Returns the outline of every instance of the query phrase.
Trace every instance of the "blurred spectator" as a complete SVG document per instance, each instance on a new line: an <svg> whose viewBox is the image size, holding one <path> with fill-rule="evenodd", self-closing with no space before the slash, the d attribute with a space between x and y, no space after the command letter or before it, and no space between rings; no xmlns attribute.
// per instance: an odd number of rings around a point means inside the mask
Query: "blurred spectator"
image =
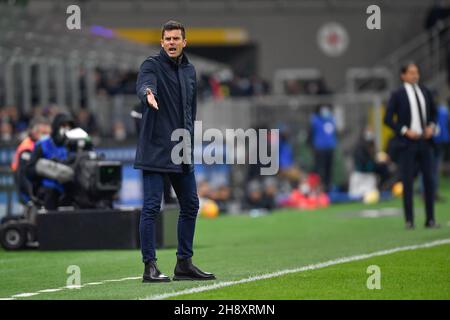
<svg viewBox="0 0 450 320"><path fill-rule="evenodd" d="M302 91L300 83L296 80L287 80L285 83L285 90L286 94L291 95L298 95L302 93Z"/></svg>
<svg viewBox="0 0 450 320"><path fill-rule="evenodd" d="M265 202L265 208L269 210L269 211L275 209L276 207L276 201L278 194L278 181L273 177L268 176L270 177L266 177L263 181L264 192Z"/></svg>
<svg viewBox="0 0 450 320"><path fill-rule="evenodd" d="M298 95L302 94L311 95L319 95L328 94L329 92L325 83L323 79L308 80L300 79L290 79L285 81L285 93L289 95Z"/></svg>
<svg viewBox="0 0 450 320"><path fill-rule="evenodd" d="M45 118L40 117L32 120L29 128L27 137L22 141L16 149L11 166L11 168L14 174L15 183L17 187L19 200L24 204L28 203L32 198L37 187L37 184L33 184L27 177L26 172L27 165L31 159L31 155L34 149L35 143L41 139L49 136L51 132L50 122Z"/></svg>
<svg viewBox="0 0 450 320"><path fill-rule="evenodd" d="M294 189L285 197L280 199L280 205L283 207L290 207L304 209L314 209L328 206L330 202L329 197L323 192L321 184L320 178L317 174L314 173L304 176L298 187Z"/></svg>
<svg viewBox="0 0 450 320"><path fill-rule="evenodd" d="M256 163L250 163L250 154L258 154L258 145L260 145L260 136L258 133L257 138L257 142L255 146L249 146L253 149L250 149L248 153L246 153L246 163L248 163L246 180L249 181L259 178L261 174L261 170L264 166L261 164L260 159L257 159ZM268 130L268 126L265 124L261 125L255 124L250 127L255 128L256 132L260 132L260 130L267 130L267 133L266 138L268 142L268 147L270 148L271 139L270 136L270 131Z"/></svg>
<svg viewBox="0 0 450 320"><path fill-rule="evenodd" d="M127 134L125 126L122 121L118 120L114 123L113 128L113 138L117 141L123 141L127 138Z"/></svg>
<svg viewBox="0 0 450 320"><path fill-rule="evenodd" d="M308 141L313 150L315 167L314 171L319 174L326 192L330 190L332 179L333 155L337 144L336 127L335 121L330 105L320 105L316 108L316 112L311 116L308 137Z"/></svg>
<svg viewBox="0 0 450 320"><path fill-rule="evenodd" d="M249 78L245 77L242 77L238 75L235 75L230 85L230 96L243 97L247 97L252 95L252 84Z"/></svg>
<svg viewBox="0 0 450 320"><path fill-rule="evenodd" d="M444 104L440 104L437 109L436 132L433 138L436 145L435 152L435 165L434 169L435 183L435 188L436 192L435 195L437 200L443 200L439 193L439 174L441 165L445 151L449 148L450 137L449 130L449 123L450 119L448 106Z"/></svg>
<svg viewBox="0 0 450 320"><path fill-rule="evenodd" d="M292 187L296 187L301 179L301 172L295 162L294 157L293 149L290 141L289 141L291 133L290 128L284 124L280 124L279 127L279 177L286 179L290 182Z"/></svg>
<svg viewBox="0 0 450 320"><path fill-rule="evenodd" d="M262 188L260 182L257 180L252 180L254 181L250 181L247 185L246 197L245 202L243 207L248 210L255 209L263 208L264 206Z"/></svg>
<svg viewBox="0 0 450 320"><path fill-rule="evenodd" d="M13 106L2 108L0 110L0 142L6 143L13 142L17 140L21 140L25 137L28 124L28 117L19 117L17 110L17 108Z"/></svg>
<svg viewBox="0 0 450 320"><path fill-rule="evenodd" d="M440 0L435 0L433 5L429 10L426 17L425 24L425 28L429 31L430 31L439 23L441 23L447 19L450 15L450 10L448 7L444 6L444 1Z"/></svg>
<svg viewBox="0 0 450 320"><path fill-rule="evenodd" d="M135 88L137 76L137 72L133 71L125 71L116 69L110 70L104 70L98 67L95 71L94 75L96 86L96 90L97 94L106 95L112 96L118 94L135 94Z"/></svg>
<svg viewBox="0 0 450 320"><path fill-rule="evenodd" d="M269 91L269 86L267 82L257 75L253 75L247 76L235 74L227 70L223 70L216 73L207 75L208 74L201 74L198 83L198 96L199 100L210 98L218 100L228 97L242 97L259 96L267 94Z"/></svg>
<svg viewBox="0 0 450 320"><path fill-rule="evenodd" d="M216 99L222 99L224 96L223 90L222 90L220 81L214 76L213 76L208 79L208 84L210 88L211 96L215 98Z"/></svg>
<svg viewBox="0 0 450 320"><path fill-rule="evenodd" d="M0 142L5 143L12 142L13 138L13 127L10 122L2 120L0 124Z"/></svg>
<svg viewBox="0 0 450 320"><path fill-rule="evenodd" d="M217 203L220 212L228 212L228 203L231 197L231 191L228 185L222 184L210 192L210 193L208 198L215 201Z"/></svg>
<svg viewBox="0 0 450 320"><path fill-rule="evenodd" d="M254 180L250 181L247 185L246 195L243 207L247 210L253 210L258 209L271 210L275 208L276 182L272 179L268 180L266 179L262 181L260 180Z"/></svg>
<svg viewBox="0 0 450 320"><path fill-rule="evenodd" d="M266 95L269 91L269 86L267 82L257 75L254 75L249 78L251 78L252 88L252 95L255 96L259 96Z"/></svg>
<svg viewBox="0 0 450 320"><path fill-rule="evenodd" d="M355 171L362 173L374 173L377 177L377 188L380 190L387 190L391 188L392 183L388 183L391 179L394 173L390 169L390 163L389 156L385 153L376 153L374 134L371 129L366 129L364 132L360 141L355 148L353 156Z"/></svg>
<svg viewBox="0 0 450 320"><path fill-rule="evenodd" d="M95 117L87 108L83 107L81 107L76 117L76 121L79 127L88 132L90 136L95 136L99 134L98 130L97 121Z"/></svg>
<svg viewBox="0 0 450 320"><path fill-rule="evenodd" d="M207 180L202 180L197 183L197 192L199 197L202 198L209 198L210 196L210 188L209 184Z"/></svg>
<svg viewBox="0 0 450 320"><path fill-rule="evenodd" d="M218 206L220 212L225 213L228 211L228 203L231 197L231 191L228 185L224 184L221 184L213 188L208 181L204 177L200 177L199 181L197 183L197 192L199 197L203 203L207 200L214 200Z"/></svg>
<svg viewBox="0 0 450 320"><path fill-rule="evenodd" d="M208 200L214 200L218 206L220 212L224 213L229 211L228 205L231 199L230 178L230 166L226 164L214 164L210 165L200 164L196 164L195 166L197 186L197 191L200 199ZM225 153L222 154L225 158Z"/></svg>

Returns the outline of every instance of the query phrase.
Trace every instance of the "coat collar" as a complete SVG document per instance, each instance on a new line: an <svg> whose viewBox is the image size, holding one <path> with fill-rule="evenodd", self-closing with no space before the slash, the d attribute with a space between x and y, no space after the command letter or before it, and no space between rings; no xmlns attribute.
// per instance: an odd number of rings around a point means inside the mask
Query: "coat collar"
<svg viewBox="0 0 450 320"><path fill-rule="evenodd" d="M177 62L173 59L169 57L163 47L160 50L160 55L163 59L165 61L172 65L177 65ZM189 63L189 61L185 53L183 52L181 56L181 60L180 65L184 65Z"/></svg>

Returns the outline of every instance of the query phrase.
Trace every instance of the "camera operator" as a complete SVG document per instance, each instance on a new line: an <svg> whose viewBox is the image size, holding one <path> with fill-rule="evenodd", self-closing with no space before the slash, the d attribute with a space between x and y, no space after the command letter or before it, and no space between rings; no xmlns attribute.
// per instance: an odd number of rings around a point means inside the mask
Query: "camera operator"
<svg viewBox="0 0 450 320"><path fill-rule="evenodd" d="M47 159L59 163L66 163L69 159L69 152L65 144L66 137L65 133L74 127L74 121L70 115L66 113L59 113L54 117L51 127L52 131L50 137L40 140L36 144L29 163L27 167L27 174L30 180L39 184L37 193L37 197L42 200L44 207L48 210L55 210L59 206L68 204L67 194L65 194L65 186L61 182L47 177L37 170L37 164L40 159Z"/></svg>

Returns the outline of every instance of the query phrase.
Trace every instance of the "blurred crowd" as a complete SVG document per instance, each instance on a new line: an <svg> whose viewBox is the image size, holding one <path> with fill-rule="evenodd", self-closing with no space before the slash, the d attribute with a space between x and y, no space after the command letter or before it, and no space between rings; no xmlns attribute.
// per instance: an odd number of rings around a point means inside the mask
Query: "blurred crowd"
<svg viewBox="0 0 450 320"><path fill-rule="evenodd" d="M218 72L210 74L200 74L198 81L198 99L201 101L210 98L218 99L228 97L246 97L264 95L269 93L269 83L256 75L246 75L240 74L227 70L223 70ZM119 94L135 94L135 88L137 76L137 72L128 71L96 69L95 75L97 94L113 96Z"/></svg>
<svg viewBox="0 0 450 320"><path fill-rule="evenodd" d="M276 124L280 131L279 148L279 173L275 176L265 177L259 175L261 165L248 165L242 194L238 200L233 193L230 169L225 166L212 170L205 167L197 169L198 191L201 199L214 201L220 212L231 212L230 204L237 200L241 208L254 212L268 212L277 207L314 208L326 206L332 202L349 200L362 197L365 190L390 191L399 180L398 171L398 157L395 138L388 140L386 151L378 151L375 145L375 135L372 127L367 127L360 134L359 142L355 145L351 156L353 165L348 182L340 185L334 180L336 164L336 150L339 144L339 137L332 105L318 105L310 115L307 128L300 129L307 133L306 146L312 159L311 164L302 163L299 159L298 135L294 134L299 128L293 128L284 123ZM201 74L198 84L198 100L223 99L229 97L244 97L261 96L271 93L269 83L256 75L246 76L226 71L222 71L211 75ZM0 107L0 144L16 145L27 136L27 130L32 119L42 117L51 120L58 113L65 110L55 105L45 107L33 106L31 114L21 114L15 106ZM96 95L109 97L121 94L135 95L136 73L125 71L95 69ZM88 110L84 75L81 71L80 90L81 95L80 107L76 113L72 115L77 125L89 133L95 143L106 135L100 131L97 115ZM442 159L449 157L448 104L440 103L437 122L440 129L435 137L437 159L435 168L436 184ZM285 93L289 95L305 94L318 95L331 93L323 79L305 81L291 80L285 82L284 87ZM106 137L119 141L124 141L128 133L124 123L120 119L112 123Z"/></svg>
<svg viewBox="0 0 450 320"><path fill-rule="evenodd" d="M278 207L291 207L305 209L312 209L327 206L333 202L349 201L364 197L364 194L371 190L375 190L380 193L392 191L394 186L399 182L397 137L389 139L385 152L376 149L374 129L368 126L361 132L359 141L354 147L352 154L353 168L347 183L340 184L334 179L336 167L336 150L339 144L339 134L331 105L318 105L310 116L306 141L302 148L306 148L312 159L310 164L303 163L299 158L299 135L294 133L295 129L284 123L280 123L276 126L279 130L279 173L274 176L260 176L261 164L248 165L245 176L242 196L237 200L233 193L233 182L231 178L231 168L227 165L201 165L196 167L196 172L199 195L203 202L212 200L220 213L233 212L232 204L238 202L240 209L258 213L266 213ZM62 110L54 105L47 108L35 108L29 117L20 116L16 108L10 107L0 109L1 122L0 127L1 142L12 142L14 136L17 143L26 137L29 123L33 119L42 117L50 120ZM448 104L442 103L438 106L437 120L438 129L434 138L436 147L435 180L437 185L443 159L448 159L450 155L449 112ZM85 108L81 108L75 118L76 123L93 137L97 134L96 117ZM270 144L277 143L269 135ZM438 192L436 196L440 200Z"/></svg>
<svg viewBox="0 0 450 320"><path fill-rule="evenodd" d="M55 105L51 105L47 107L33 107L31 114L20 114L16 107L11 106L9 107L0 108L0 143L6 145L13 145L17 144L27 136L28 132L28 128L32 120L36 118L45 118L51 121L55 115L66 110ZM96 118L94 114L83 107L77 112L74 118L78 126L82 128L94 138L98 137L99 132Z"/></svg>
<svg viewBox="0 0 450 320"><path fill-rule="evenodd" d="M228 97L246 97L264 95L269 93L269 84L258 76L254 75L245 76L236 74L229 71L222 71L214 74L201 74L198 83L198 98L200 102L206 99L222 99ZM47 106L39 106L39 93L35 85L31 95L32 111L28 114L22 112L15 106L0 106L0 142L4 144L15 144L23 139L30 121L33 117L40 116L51 118L60 111L69 111L68 109L53 103ZM108 138L118 141L123 141L127 138L133 138L132 134L121 117L114 117L107 130L100 130L99 122L96 115L89 108L86 80L87 75L86 70L81 69L79 79L80 101L78 110L73 115L79 125L99 141L100 138ZM120 95L135 95L137 72L116 69L108 70L97 68L94 72L95 94L97 98L108 98Z"/></svg>
<svg viewBox="0 0 450 320"><path fill-rule="evenodd" d="M309 148L308 152L312 155L312 162L308 165L299 160L299 150L298 135L293 134L294 129L285 124L277 125L280 131L279 148L279 171L277 175L266 177L259 174L260 165L250 165L247 173L245 195L241 205L244 209L252 211L257 210L269 213L273 208L286 207L291 207L303 209L312 209L327 206L332 202L361 201L372 203L378 201L384 197L400 196L402 190L399 168L399 142L397 137L393 136L387 140L385 150L377 150L374 129L369 126L365 127L361 133L358 143L354 145L351 155L352 168L348 178L345 182L336 181L334 171L338 167L336 153L339 142L339 134L336 127L332 106L328 105L319 105L310 117L306 146L300 147ZM437 201L445 201L439 193L439 178L443 168L444 161L448 162L450 158L450 131L449 102L438 104L436 121L437 129L433 138L435 161L433 171ZM422 192L421 183L416 192Z"/></svg>

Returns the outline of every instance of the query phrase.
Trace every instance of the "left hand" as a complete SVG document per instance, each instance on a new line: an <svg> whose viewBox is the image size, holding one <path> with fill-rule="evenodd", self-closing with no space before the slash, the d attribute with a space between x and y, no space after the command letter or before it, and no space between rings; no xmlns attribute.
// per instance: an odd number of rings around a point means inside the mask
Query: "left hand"
<svg viewBox="0 0 450 320"><path fill-rule="evenodd" d="M427 126L424 133L424 138L427 139L431 139L433 136L434 132L434 128L431 126Z"/></svg>

